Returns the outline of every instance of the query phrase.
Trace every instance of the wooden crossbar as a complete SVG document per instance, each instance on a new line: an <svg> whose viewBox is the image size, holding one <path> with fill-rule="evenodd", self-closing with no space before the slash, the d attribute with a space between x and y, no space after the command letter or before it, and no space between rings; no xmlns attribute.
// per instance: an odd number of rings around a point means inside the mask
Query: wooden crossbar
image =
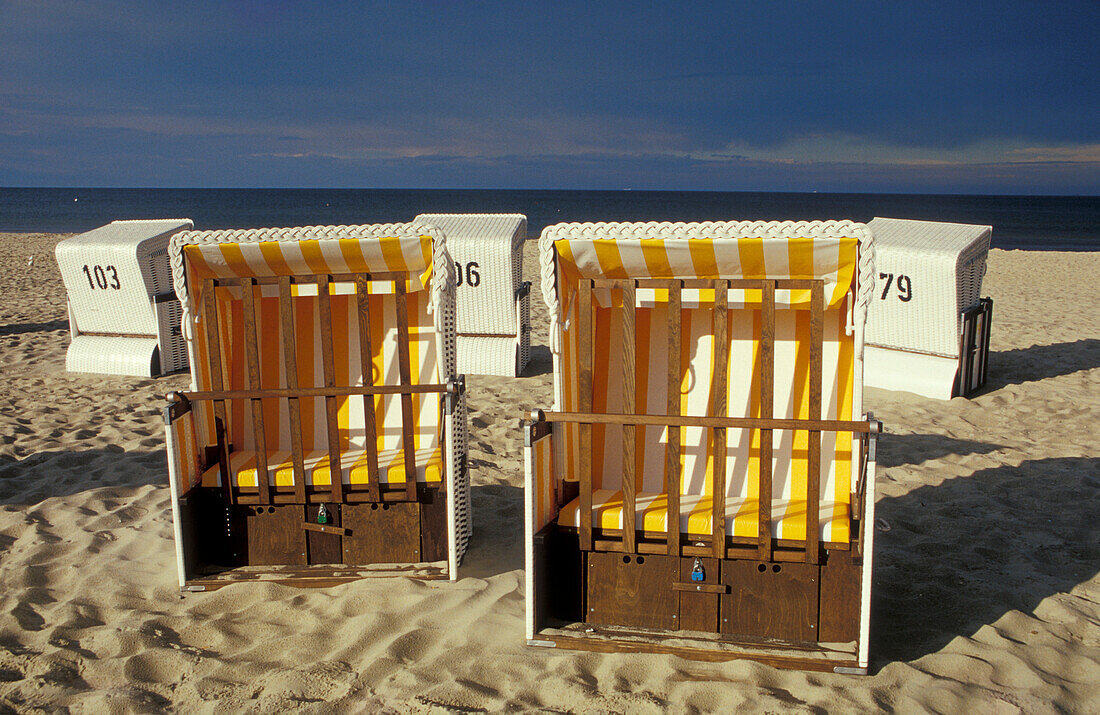
<svg viewBox="0 0 1100 715"><path fill-rule="evenodd" d="M396 386L379 385L373 386L352 386L277 388L250 390L216 390L183 392L179 393L190 399L196 401L265 398L292 398L327 397L375 395L445 393L452 389L448 384L431 384Z"/></svg>
<svg viewBox="0 0 1100 715"><path fill-rule="evenodd" d="M793 419L666 415L535 411L535 418L553 422L588 424L622 424L691 427L784 430L816 430L826 432L878 433L878 423L863 421ZM180 393L189 398L191 393Z"/></svg>

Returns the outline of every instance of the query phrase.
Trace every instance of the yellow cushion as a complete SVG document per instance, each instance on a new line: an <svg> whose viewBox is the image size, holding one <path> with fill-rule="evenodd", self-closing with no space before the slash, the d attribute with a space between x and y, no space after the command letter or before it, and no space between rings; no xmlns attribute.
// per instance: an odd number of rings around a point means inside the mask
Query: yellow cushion
<svg viewBox="0 0 1100 715"><path fill-rule="evenodd" d="M804 539L806 531L805 518L806 514L805 501L773 499L771 528L773 537L787 539ZM758 500L738 497L727 497L725 506L726 532L730 536L755 538L758 534ZM712 534L712 500L710 496L684 495L680 499L680 531L690 535L708 536ZM667 496L663 494L642 494L635 496L636 529L652 532L667 532ZM821 503L820 516L821 539L828 542L847 543L850 539L850 517L848 503L826 501ZM593 492L593 527L608 529L622 529L622 492L600 489ZM578 497L561 509L557 522L562 526L579 527L580 501Z"/></svg>
<svg viewBox="0 0 1100 715"><path fill-rule="evenodd" d="M343 484L366 484L371 482L365 450L346 450L339 453ZM417 482L441 482L443 473L442 448L438 446L418 449L415 453ZM230 470L233 474L233 486L256 487L257 483L256 452L243 450L230 453ZM379 472L376 478L381 483L404 484L406 480L403 452L399 449L382 450L378 455ZM307 485L332 485L328 451L308 451L303 454ZM277 451L267 454L267 465L275 486L294 486L292 454L288 451ZM203 486L221 486L220 466L215 464L204 472L202 479Z"/></svg>

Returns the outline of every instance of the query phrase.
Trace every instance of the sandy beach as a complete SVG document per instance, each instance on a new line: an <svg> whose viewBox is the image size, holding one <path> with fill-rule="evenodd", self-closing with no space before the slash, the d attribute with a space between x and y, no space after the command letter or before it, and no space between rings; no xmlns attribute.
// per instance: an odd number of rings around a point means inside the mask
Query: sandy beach
<svg viewBox="0 0 1100 715"><path fill-rule="evenodd" d="M750 662L700 663L665 655L603 654L527 648L523 638L522 439L517 423L525 410L552 404L545 305L534 299L534 361L522 379L468 376L475 534L457 583L370 579L318 591L251 583L181 597L177 586L161 408L165 392L188 386L189 374L148 379L67 373L64 360L69 338L64 289L52 252L60 234L0 234L0 683L0 712L400 712L533 710L590 712L789 711L1083 712L1100 710L1100 345L1100 253L991 251L983 293L995 299L989 384L977 398L940 401L869 388L864 399L888 432L880 442L871 675L865 677L785 671ZM526 277L537 276L535 244L527 243Z"/></svg>

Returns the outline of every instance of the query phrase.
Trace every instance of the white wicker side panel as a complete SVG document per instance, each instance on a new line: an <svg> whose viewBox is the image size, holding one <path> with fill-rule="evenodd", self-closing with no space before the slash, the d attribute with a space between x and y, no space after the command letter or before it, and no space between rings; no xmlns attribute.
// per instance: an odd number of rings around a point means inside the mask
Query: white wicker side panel
<svg viewBox="0 0 1100 715"><path fill-rule="evenodd" d="M80 335L71 342L66 354L66 369L71 372L79 372L147 377L154 377L154 363L158 350L157 338Z"/></svg>
<svg viewBox="0 0 1100 715"><path fill-rule="evenodd" d="M451 450L455 466L454 490L452 494L454 506L456 541L455 546L457 564L461 563L472 536L472 510L470 488L470 477L467 463L468 433L466 398L464 394L459 396L452 420L453 446Z"/></svg>
<svg viewBox="0 0 1100 715"><path fill-rule="evenodd" d="M869 224L875 236L877 285L868 316L866 341L869 345L954 358L958 357L961 312L978 303L991 234L989 227L921 221L876 218Z"/></svg>
<svg viewBox="0 0 1100 715"><path fill-rule="evenodd" d="M457 337L458 360L458 373L463 374L497 375L512 377L516 376L517 340L514 335L502 337L467 337L461 336Z"/></svg>
<svg viewBox="0 0 1100 715"><path fill-rule="evenodd" d="M181 325L182 313L181 303L178 299L173 298L156 303L155 307L158 321L158 342L160 350L160 373L171 373L188 369L188 359L186 342L183 337Z"/></svg>
<svg viewBox="0 0 1100 715"><path fill-rule="evenodd" d="M517 376L517 348L523 344L523 330L517 310L516 292L522 284L522 248L526 235L526 218L519 214L422 214L416 219L439 227L445 235L448 251L454 260L456 271L456 292L457 332L459 336L459 373ZM499 343L478 340L471 342L472 338L492 338L492 336L508 337L513 342L512 356L506 361ZM477 352L486 347L488 353Z"/></svg>

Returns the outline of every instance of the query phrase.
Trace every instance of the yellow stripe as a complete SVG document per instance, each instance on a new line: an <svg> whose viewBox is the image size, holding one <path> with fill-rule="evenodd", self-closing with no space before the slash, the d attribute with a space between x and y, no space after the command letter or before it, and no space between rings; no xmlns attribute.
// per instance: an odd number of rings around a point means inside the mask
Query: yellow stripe
<svg viewBox="0 0 1100 715"><path fill-rule="evenodd" d="M262 257L270 270L274 275L283 276L291 275L292 273L286 262L282 249L281 243L277 241L265 241L257 244Z"/></svg>
<svg viewBox="0 0 1100 715"><path fill-rule="evenodd" d="M405 256L403 252L400 240L396 238L383 238L378 242L388 269L393 272L407 272L408 268Z"/></svg>
<svg viewBox="0 0 1100 715"><path fill-rule="evenodd" d="M734 517L734 530L736 534L756 535L759 521L757 512L750 508L750 502L757 505L760 499L761 457L761 444L762 436L760 430L752 430L750 440L748 462L746 473L747 485L746 502ZM752 311L753 325L752 329L753 343L749 416L756 418L762 417L761 389L762 379L762 349L761 340L762 320L760 311Z"/></svg>
<svg viewBox="0 0 1100 715"><path fill-rule="evenodd" d="M195 245L188 245L183 248L182 255L185 263L190 269L192 276L195 280L191 281L191 292L196 301L201 289L200 281L205 278L212 277L216 275L214 270L206 260L200 247Z"/></svg>
<svg viewBox="0 0 1100 715"><path fill-rule="evenodd" d="M350 370L349 323L352 312L349 308L350 299L354 299L354 295L331 296L331 308L333 345L334 377L335 385L340 386L350 384ZM350 396L336 397L339 445L341 450L349 449L350 409Z"/></svg>
<svg viewBox="0 0 1100 715"><path fill-rule="evenodd" d="M421 313L420 297L424 293L412 293L407 295L407 303L409 319L409 346L410 380L413 385L420 384L421 351L419 342L421 335L420 317ZM412 430L414 451L421 447L420 429L421 394L412 394L412 415L413 425Z"/></svg>
<svg viewBox="0 0 1100 715"><path fill-rule="evenodd" d="M372 319L370 325L371 342L373 351L372 364L374 384L383 384L386 378L386 368L384 339L388 322L391 318L386 310L387 299L385 295L371 295L369 299L369 306ZM379 396L374 398L376 431L377 429L376 448L380 454L385 447L385 408L392 397ZM380 462L380 468L389 468Z"/></svg>
<svg viewBox="0 0 1100 715"><path fill-rule="evenodd" d="M311 296L299 296L293 298L295 323L295 339L296 359L299 387L316 387L314 358L319 351L319 339L316 335L315 310L318 298ZM300 407L300 418L303 434L303 449L307 450L316 449L314 427L319 401L323 406L323 398L300 398L298 402Z"/></svg>
<svg viewBox="0 0 1100 715"><path fill-rule="evenodd" d="M298 241L298 246L307 265L312 272L317 275L324 275L332 272L320 248L320 241L315 239Z"/></svg>
<svg viewBox="0 0 1100 715"><path fill-rule="evenodd" d="M742 238L737 241L737 245L743 278L749 279L762 279L768 277L764 260L763 240L759 238ZM745 290L745 303L749 305L758 305L762 299L760 290Z"/></svg>
<svg viewBox="0 0 1100 715"><path fill-rule="evenodd" d="M594 311L595 325L595 338L593 342L592 409L593 413L606 413L608 408L608 381L611 377L609 371L611 348L611 315L614 309L597 307ZM597 424L592 426L592 455L593 489L604 488L604 474L607 425ZM585 306L578 306L583 310Z"/></svg>
<svg viewBox="0 0 1100 715"><path fill-rule="evenodd" d="M789 274L792 279L815 279L813 248L813 240L806 238L796 238L790 240L787 245ZM808 305L810 297L810 290L800 289L791 291L791 305Z"/></svg>
<svg viewBox="0 0 1100 715"><path fill-rule="evenodd" d="M835 467L835 487L834 498L838 505L833 528L833 540L846 542L850 540L850 524L847 513L850 496L852 473L852 434L848 432L841 432L836 434ZM838 320L837 335L839 350L837 375L838 405L838 420L851 420L853 416L854 346L854 337L846 335L844 315L844 306Z"/></svg>
<svg viewBox="0 0 1100 715"><path fill-rule="evenodd" d="M720 275L716 258L714 242L710 240L688 240L688 247L696 274L700 278L718 278Z"/></svg>
<svg viewBox="0 0 1100 715"><path fill-rule="evenodd" d="M363 242L357 239L338 239L338 246L350 272L357 273L367 272L370 270L362 251Z"/></svg>
<svg viewBox="0 0 1100 715"><path fill-rule="evenodd" d="M615 279L631 277L623 267L622 260L617 243L613 240L600 239L592 241L592 246L604 276Z"/></svg>
<svg viewBox="0 0 1100 715"><path fill-rule="evenodd" d="M279 315L279 298L258 298L258 306L257 331L260 344L259 348L260 378L262 389L270 389L279 387L281 370L283 364L281 348L281 331ZM282 399L269 398L262 401L265 439L270 449L279 444Z"/></svg>
<svg viewBox="0 0 1100 715"><path fill-rule="evenodd" d="M254 272L247 262L243 255L240 244L236 243L222 243L217 245L226 264L226 268L233 276L252 276Z"/></svg>
<svg viewBox="0 0 1100 715"><path fill-rule="evenodd" d="M809 446L809 432L804 430L794 430L791 434L791 456L790 469L791 487L790 500L786 514L783 519L781 537L797 539L806 539L806 522L808 498L812 498L816 506L818 499L817 495L808 495ZM810 314L805 311L794 311L795 327L795 364L792 384L794 419L809 419L809 390Z"/></svg>
<svg viewBox="0 0 1100 715"><path fill-rule="evenodd" d="M640 244L641 251L650 277L659 278L672 277L672 271L665 247L665 241L661 239L641 239Z"/></svg>
<svg viewBox="0 0 1100 715"><path fill-rule="evenodd" d="M637 309L635 319L636 341L635 406L638 414L646 414L650 412L648 403L649 381L650 373L651 325L653 310L648 308ZM646 466L645 459L648 430L656 428L638 425L635 429L635 494L640 493L643 487Z"/></svg>

